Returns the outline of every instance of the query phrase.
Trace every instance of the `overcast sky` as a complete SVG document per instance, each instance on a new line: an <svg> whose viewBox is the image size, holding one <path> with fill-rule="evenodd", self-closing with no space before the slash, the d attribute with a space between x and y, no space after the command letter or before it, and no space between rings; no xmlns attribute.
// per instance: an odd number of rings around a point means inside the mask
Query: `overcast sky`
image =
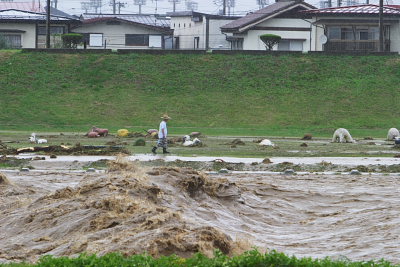
<svg viewBox="0 0 400 267"><path fill-rule="evenodd" d="M171 12L173 6L171 2L172 0L148 0L141 0L146 1L146 5L142 6L142 13L153 14L155 13L160 14L164 14L167 12ZM235 1L235 7L230 11L234 15L244 15L248 12L258 10L259 8L256 0L232 0ZM58 9L71 14L81 14L84 12L81 6L81 2L88 2L91 0L58 0ZM212 14L218 14L218 10L222 9L220 4L219 6L214 3L216 1L222 2L222 0L188 0L190 1L194 1L198 3L198 9L195 11ZM134 0L114 0L117 2L125 3L125 8L121 8L121 13L138 13L139 9L138 5L134 5ZM102 2L101 13L112 13L112 8L110 5L111 0L101 0ZM185 0L180 0L181 2L176 5L176 10L179 11L187 10L186 7ZM320 0L305 0L306 2L318 7ZM46 0L30 0L31 1L41 1L42 6L46 4ZM378 4L378 0L370 0L370 4ZM393 3L393 0L384 0L385 4L389 1L389 5ZM29 0L14 0L14 2L25 2ZM275 2L275 0L265 0L271 4ZM357 1L361 4L364 0L349 0L350 1ZM336 0L331 0L334 4ZM347 0L342 0L345 4ZM155 10L157 5L157 11ZM233 1L231 0L225 0L228 1Z"/></svg>

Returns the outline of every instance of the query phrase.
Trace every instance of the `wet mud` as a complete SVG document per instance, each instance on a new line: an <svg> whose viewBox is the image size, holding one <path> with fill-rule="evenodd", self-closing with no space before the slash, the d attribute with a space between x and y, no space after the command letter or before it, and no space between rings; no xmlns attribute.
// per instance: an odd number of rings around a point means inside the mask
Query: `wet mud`
<svg viewBox="0 0 400 267"><path fill-rule="evenodd" d="M146 252L154 256L175 254L185 257L199 251L210 256L215 248L231 255L250 249L253 245L262 249L273 249L298 256L323 257L346 257L352 260L367 260L384 258L395 263L400 263L400 253L398 249L400 214L398 197L400 185L400 175L364 175L360 176L311 174L303 175L259 174L208 174L186 167L147 167L119 158L108 163L108 170L104 172L87 173L52 171L27 173L14 171L3 172L4 182L0 183L0 208L3 213L0 219L0 261L36 261L41 255L73 256L83 252L102 254L117 251L127 255Z"/></svg>

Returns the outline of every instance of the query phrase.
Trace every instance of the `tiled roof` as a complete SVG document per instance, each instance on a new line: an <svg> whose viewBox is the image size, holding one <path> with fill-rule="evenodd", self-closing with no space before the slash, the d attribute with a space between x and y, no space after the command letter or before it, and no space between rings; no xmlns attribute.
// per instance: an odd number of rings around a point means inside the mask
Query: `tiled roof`
<svg viewBox="0 0 400 267"><path fill-rule="evenodd" d="M46 13L42 13L25 11L12 9L8 9L10 10L0 10L0 20L14 20L18 21L23 20L46 20ZM50 20L55 21L65 21L74 20L66 17L51 15Z"/></svg>
<svg viewBox="0 0 400 267"><path fill-rule="evenodd" d="M284 10L297 5L302 5L309 8L316 8L302 1L280 1L272 4L264 8L249 14L243 17L229 23L221 27L221 30L225 31L236 30L246 26L269 17Z"/></svg>
<svg viewBox="0 0 400 267"><path fill-rule="evenodd" d="M92 23L100 21L102 21L110 19L117 19L146 25L151 26L166 28L170 28L170 20L163 17L153 15L125 14L83 14L84 23Z"/></svg>
<svg viewBox="0 0 400 267"><path fill-rule="evenodd" d="M379 6L377 5L367 4L369 5L362 5L350 6L338 7L318 9L302 11L302 13L308 14L325 15L378 15L379 13ZM400 15L400 9L388 6L384 6L383 9L383 14L388 15Z"/></svg>
<svg viewBox="0 0 400 267"><path fill-rule="evenodd" d="M0 10L16 9L19 10L35 12L45 12L44 7L45 6L40 6L40 8L38 3L33 4L32 2L0 2Z"/></svg>

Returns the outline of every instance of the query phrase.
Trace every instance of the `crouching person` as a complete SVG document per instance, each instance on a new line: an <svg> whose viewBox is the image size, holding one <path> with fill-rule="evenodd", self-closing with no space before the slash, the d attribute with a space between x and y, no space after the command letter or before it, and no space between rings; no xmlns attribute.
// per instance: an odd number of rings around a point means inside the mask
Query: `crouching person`
<svg viewBox="0 0 400 267"><path fill-rule="evenodd" d="M167 123L169 119L172 119L166 114L164 114L161 118L162 120L159 127L158 138L157 145L152 148L152 153L156 154L156 151L158 147L162 147L163 148L163 152L164 154L169 153L171 153L167 151L167 137L168 133L167 128Z"/></svg>

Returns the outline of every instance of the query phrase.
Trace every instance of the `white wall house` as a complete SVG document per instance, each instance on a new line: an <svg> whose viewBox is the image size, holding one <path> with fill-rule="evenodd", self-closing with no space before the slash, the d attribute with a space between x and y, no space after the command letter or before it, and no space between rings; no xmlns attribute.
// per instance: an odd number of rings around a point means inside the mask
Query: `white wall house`
<svg viewBox="0 0 400 267"><path fill-rule="evenodd" d="M304 18L312 22L312 46L310 51L343 52L375 52L379 51L379 5L363 5L339 7L319 9L303 11ZM400 29L399 25L400 15L400 9L396 6L383 6L384 52L400 52Z"/></svg>
<svg viewBox="0 0 400 267"><path fill-rule="evenodd" d="M193 49L197 50L220 49L230 49L230 43L226 40L226 36L220 32L220 27L241 17L229 16L213 15L190 11L178 12L168 13L167 15L171 17L171 27L174 31L174 49Z"/></svg>
<svg viewBox="0 0 400 267"><path fill-rule="evenodd" d="M154 49L172 49L172 31L169 26L169 20L164 17L157 17L153 15L119 14L83 14L83 23L77 27L72 32L84 34L86 44L86 48L91 49Z"/></svg>
<svg viewBox="0 0 400 267"><path fill-rule="evenodd" d="M44 13L32 12L13 9L9 9L7 10L0 10L0 35L6 42L10 48L45 48L46 40L46 14ZM79 19L68 16L60 16L52 14L50 18L50 32L51 36L50 40L52 48L53 47L61 44L60 34L68 33L73 25L81 24L80 23Z"/></svg>
<svg viewBox="0 0 400 267"><path fill-rule="evenodd" d="M221 27L222 33L226 34L232 50L266 50L264 43L260 40L260 35L267 34L275 34L281 36L281 42L273 48L274 50L291 51L301 51L305 52L310 50L311 24L302 18L300 11L314 9L316 8L300 0L290 1L281 0L266 7L225 25Z"/></svg>

